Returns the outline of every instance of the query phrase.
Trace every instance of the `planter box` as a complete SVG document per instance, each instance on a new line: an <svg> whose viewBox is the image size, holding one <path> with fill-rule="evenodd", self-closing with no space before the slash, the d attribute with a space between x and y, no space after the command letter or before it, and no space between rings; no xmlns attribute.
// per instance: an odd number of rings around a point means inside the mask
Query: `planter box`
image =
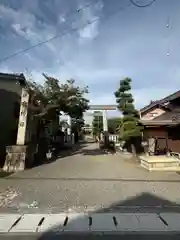
<svg viewBox="0 0 180 240"><path fill-rule="evenodd" d="M141 166L149 171L180 171L180 166L179 161L178 159L174 157L160 156L147 156L143 155L145 156L140 156L140 160Z"/></svg>

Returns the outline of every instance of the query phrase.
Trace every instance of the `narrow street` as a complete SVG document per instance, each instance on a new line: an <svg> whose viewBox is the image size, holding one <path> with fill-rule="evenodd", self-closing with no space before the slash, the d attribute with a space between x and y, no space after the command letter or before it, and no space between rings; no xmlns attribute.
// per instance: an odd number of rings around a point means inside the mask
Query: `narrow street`
<svg viewBox="0 0 180 240"><path fill-rule="evenodd" d="M170 172L166 173L150 173L131 161L125 158L125 156L119 154L113 155L105 155L98 149L98 145L93 143L84 145L75 153L70 156L62 157L51 163L42 165L1 179L0 184L1 199L8 189L11 191L10 200L7 199L1 206L1 212L40 213L72 212L93 211L97 212L101 211L106 212L136 210L157 211L157 209L162 208L168 211L179 211L180 198L179 194L180 190L180 178L179 174Z"/></svg>

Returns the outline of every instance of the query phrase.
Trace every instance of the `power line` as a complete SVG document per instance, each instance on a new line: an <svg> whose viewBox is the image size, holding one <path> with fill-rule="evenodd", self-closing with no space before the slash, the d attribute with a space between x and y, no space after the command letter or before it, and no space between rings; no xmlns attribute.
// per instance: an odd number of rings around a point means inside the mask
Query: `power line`
<svg viewBox="0 0 180 240"><path fill-rule="evenodd" d="M93 5L94 5L94 2L87 4L82 7L78 8L74 11L72 12L74 13L70 13L66 15L66 18L72 17L73 16L87 8L88 8Z"/></svg>
<svg viewBox="0 0 180 240"><path fill-rule="evenodd" d="M48 39L44 41L38 43L34 45L31 45L31 46L19 51L14 53L7 56L2 59L0 59L0 63L1 63L7 60L23 53L30 50L42 45L55 39L63 36L69 33L71 31L66 31L61 34L55 35L55 36ZM87 4L83 7L76 9L74 13L70 15L69 13L68 16L68 17L72 16L71 17L87 8L94 4L95 3L89 3L91 4ZM77 29L70 29L73 31L77 31Z"/></svg>
<svg viewBox="0 0 180 240"><path fill-rule="evenodd" d="M156 0L151 0L148 4L142 5L141 5L137 3L133 0L130 0L131 3L135 6L141 8L143 8L151 6Z"/></svg>
<svg viewBox="0 0 180 240"><path fill-rule="evenodd" d="M130 1L129 4L125 6L120 8L117 10L117 9L109 14L109 16L104 20L106 21L110 20L108 19L110 18L114 15L122 11L131 6L132 6L132 4ZM64 65L68 63L66 62L64 62L61 58L62 63L63 62L60 67L64 66ZM98 38L96 37L91 40L94 41ZM101 18L96 19L98 20Z"/></svg>
<svg viewBox="0 0 180 240"><path fill-rule="evenodd" d="M48 39L44 41L43 41L24 49L10 55L5 57L6 58L0 59L0 63L1 63L16 56L24 53L37 47L47 43L53 40L64 36L70 33L72 33L84 28L88 26L89 25L91 25L96 22L100 20L102 18L100 17L97 18L91 21L89 21L82 26L83 27L71 28L71 29ZM115 14L116 13L126 9L128 7L132 5L131 1L130 0L130 4L123 8L121 8L111 13L108 17L108 18ZM89 6L93 4L89 4L84 7L79 9L78 8L78 12L83 10L83 9L88 7Z"/></svg>

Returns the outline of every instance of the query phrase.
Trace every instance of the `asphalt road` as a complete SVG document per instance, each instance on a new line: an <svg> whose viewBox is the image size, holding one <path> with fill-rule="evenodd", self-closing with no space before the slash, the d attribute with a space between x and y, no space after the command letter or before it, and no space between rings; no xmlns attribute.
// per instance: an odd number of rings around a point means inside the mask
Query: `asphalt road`
<svg viewBox="0 0 180 240"><path fill-rule="evenodd" d="M180 201L180 175L176 173L157 173L159 172L150 173L145 170L136 164L131 162L123 155L106 155L98 150L98 145L94 144L86 144L77 151L68 156L63 155L55 161L51 163L42 165L25 171L20 173L16 173L6 178L2 178L0 182L0 212L42 213L68 212L91 211L97 212L130 211L142 211L146 212L157 211L162 208L168 211L179 211Z"/></svg>

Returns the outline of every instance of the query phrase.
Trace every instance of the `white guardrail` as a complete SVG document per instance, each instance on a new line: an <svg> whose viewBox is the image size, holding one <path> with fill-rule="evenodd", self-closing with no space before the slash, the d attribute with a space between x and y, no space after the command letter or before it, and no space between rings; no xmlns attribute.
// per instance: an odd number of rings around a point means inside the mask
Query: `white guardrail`
<svg viewBox="0 0 180 240"><path fill-rule="evenodd" d="M2 234L15 233L44 233L57 232L61 233L68 232L83 232L87 233L96 232L112 232L116 233L131 232L146 232L144 233L159 232L165 233L172 232L176 232L180 233L180 213L162 213L158 214L154 213L94 213L90 214L80 213L62 213L58 214L23 214L25 215L17 214L0 214L0 239Z"/></svg>

